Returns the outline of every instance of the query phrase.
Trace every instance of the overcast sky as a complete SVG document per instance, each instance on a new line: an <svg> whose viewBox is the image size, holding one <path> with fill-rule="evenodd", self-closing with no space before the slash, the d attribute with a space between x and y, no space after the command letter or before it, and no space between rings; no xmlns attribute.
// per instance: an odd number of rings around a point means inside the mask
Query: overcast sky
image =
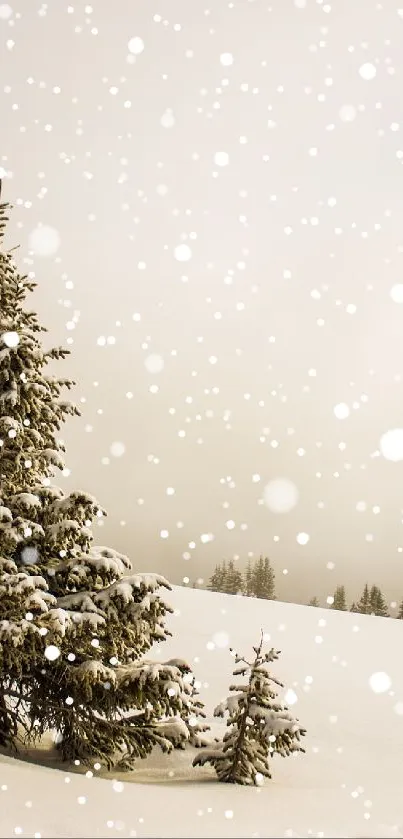
<svg viewBox="0 0 403 839"><path fill-rule="evenodd" d="M83 417L70 420L65 431L70 475L57 479L66 490L75 487L93 492L110 513L96 539L128 553L136 569L164 572L173 582L209 576L216 562L236 556L244 568L248 556L269 555L275 566L280 598L324 597L343 581L352 600L367 580L382 585L390 599L403 597L403 461L391 462L379 451L382 434L403 426L403 303L403 152L403 11L394 0L254 0L201 2L197 0L124 0L41 4L34 0L0 5L1 94L0 109L3 196L14 204L8 244L20 244L19 262L40 284L31 304L49 329L48 342L69 344L73 354L57 370L76 379ZM395 438L388 437L388 451L396 456Z"/></svg>

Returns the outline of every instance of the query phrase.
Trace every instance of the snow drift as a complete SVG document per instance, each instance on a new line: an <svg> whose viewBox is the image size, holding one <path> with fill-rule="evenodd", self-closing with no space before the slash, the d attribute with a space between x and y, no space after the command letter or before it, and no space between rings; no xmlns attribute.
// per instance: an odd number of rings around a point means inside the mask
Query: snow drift
<svg viewBox="0 0 403 839"><path fill-rule="evenodd" d="M177 588L167 598L175 610L167 623L174 636L152 654L163 661L179 653L188 660L201 684L200 691L210 718L215 706L227 697L233 666L229 646L247 655L263 629L268 643L283 653L272 666L273 673L284 683L286 700L307 731L304 744L307 752L284 760L276 756L271 764L273 779L254 789L219 784L211 768L192 768L192 750L165 756L156 752L129 774L114 775L107 779L93 777L6 758L0 758L0 836L83 837L275 837L403 837L401 794L403 787L403 673L399 657L403 639L403 622L394 620ZM226 723L213 721L212 732L222 734Z"/></svg>

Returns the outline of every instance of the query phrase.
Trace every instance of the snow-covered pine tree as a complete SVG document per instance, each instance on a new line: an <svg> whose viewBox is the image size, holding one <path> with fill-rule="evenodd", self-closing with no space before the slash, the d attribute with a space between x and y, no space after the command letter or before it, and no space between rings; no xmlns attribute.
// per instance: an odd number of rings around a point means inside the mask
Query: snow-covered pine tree
<svg viewBox="0 0 403 839"><path fill-rule="evenodd" d="M246 785L260 783L264 777L271 777L269 762L275 753L284 757L297 752L305 752L300 743L300 738L306 733L284 703L278 701L276 687L284 688L283 684L276 679L269 673L267 665L278 659L279 653L273 649L263 654L263 633L259 644L253 648L255 655L254 661L249 661L240 655L235 655L236 668L233 672L233 676L247 676L247 684L235 684L230 686L231 695L215 709L214 716L223 717L228 714L227 725L228 729L222 741L196 756L193 761L194 766L202 766L209 762L216 771L219 781Z"/></svg>
<svg viewBox="0 0 403 839"><path fill-rule="evenodd" d="M75 406L62 398L62 391L74 383L47 373L49 363L68 355L63 348L44 350L38 336L45 331L34 312L24 309L25 298L36 286L29 278L19 275L11 254L2 248L7 205L0 205L0 638L0 742L15 742L21 725L32 738L54 728L59 732L59 747L63 758L92 763L96 757L110 767L118 757L125 767L149 753L156 743L166 750L192 738L201 708L195 694L191 670L177 663L158 663L141 658L155 642L164 641L168 634L164 619L171 610L160 594L171 586L158 574L133 574L129 559L113 550L93 547L92 522L105 514L93 497L84 491L67 494L51 484L55 468L64 469L64 445L56 435L68 414L79 414Z"/></svg>
<svg viewBox="0 0 403 839"><path fill-rule="evenodd" d="M399 610L399 611L396 617L397 617L397 619L403 620L403 599L400 605Z"/></svg>
<svg viewBox="0 0 403 839"><path fill-rule="evenodd" d="M4 558L0 549L0 745L15 748L20 733L30 727L25 705L36 669L44 663L44 637L50 630L62 630L62 625L57 621L58 615L54 610L56 600L49 594L45 580L37 575L28 575L20 571L13 560ZM7 509L0 506L0 518L3 512Z"/></svg>
<svg viewBox="0 0 403 839"><path fill-rule="evenodd" d="M208 745L211 740L204 736L206 732L210 730L210 726L205 722L206 718L206 714L204 710L204 705L198 697L199 695L200 682L196 681L195 677L187 663L179 659L175 659L166 663L178 667L187 686L187 700L183 705L180 715L187 728L187 735L178 737L173 741L176 748L184 748L188 745L198 748ZM183 733L179 731L180 736Z"/></svg>
<svg viewBox="0 0 403 839"><path fill-rule="evenodd" d="M316 596L312 598L307 605L313 607L319 607L319 601L317 597Z"/></svg>
<svg viewBox="0 0 403 839"><path fill-rule="evenodd" d="M330 608L334 610L345 611L347 610L345 586L337 586L334 595L334 599L332 604Z"/></svg>

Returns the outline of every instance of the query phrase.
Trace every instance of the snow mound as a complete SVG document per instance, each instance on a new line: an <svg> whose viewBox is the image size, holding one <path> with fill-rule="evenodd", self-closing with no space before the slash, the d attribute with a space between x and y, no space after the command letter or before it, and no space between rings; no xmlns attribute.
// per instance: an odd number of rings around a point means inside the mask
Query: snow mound
<svg viewBox="0 0 403 839"><path fill-rule="evenodd" d="M174 587L167 597L175 612L167 618L173 637L153 650L153 660L174 663L178 655L193 666L214 735L223 735L226 722L212 718L213 709L227 697L234 661L227 649L213 644L217 633L226 632L229 646L247 656L263 630L270 638L266 644L282 651L279 659L270 666L273 674L285 684L284 693L293 690L293 711L307 730L304 745L307 753L283 760L274 757L271 768L273 779L257 789L217 783L213 769L192 768L193 750L165 755L154 752L146 761L140 761L132 773L89 778L68 767L61 772L47 767L0 757L0 783L3 806L0 811L0 838L16 835L67 837L113 836L128 837L261 837L334 837L399 839L403 834L400 801L403 784L403 716L396 711L403 699L403 673L398 654L403 642L403 622L393 620ZM371 688L371 675L384 672L390 680L390 689L379 694Z"/></svg>

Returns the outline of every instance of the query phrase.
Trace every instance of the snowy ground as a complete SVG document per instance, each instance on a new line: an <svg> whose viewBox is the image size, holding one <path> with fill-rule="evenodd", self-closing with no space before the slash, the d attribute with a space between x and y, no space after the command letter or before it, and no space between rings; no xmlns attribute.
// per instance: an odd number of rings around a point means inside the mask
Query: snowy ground
<svg viewBox="0 0 403 839"><path fill-rule="evenodd" d="M298 697L293 710L307 729L306 754L273 761L273 781L267 781L263 788L240 788L217 783L212 769L191 769L191 752L175 752L173 756L153 755L133 772L106 780L5 758L0 759L0 836L83 837L282 837L403 837L403 670L399 660L403 637L403 622L215 594L177 588L169 596L176 613L171 619L174 638L162 647L163 659L175 655L188 659L204 686L201 692L209 711L227 694L233 661L228 645L246 654L258 638L261 628L271 635L272 644L283 653L272 670ZM376 694L370 682L371 676L381 673L390 678L389 688L385 676L376 677L372 685L388 689Z"/></svg>

